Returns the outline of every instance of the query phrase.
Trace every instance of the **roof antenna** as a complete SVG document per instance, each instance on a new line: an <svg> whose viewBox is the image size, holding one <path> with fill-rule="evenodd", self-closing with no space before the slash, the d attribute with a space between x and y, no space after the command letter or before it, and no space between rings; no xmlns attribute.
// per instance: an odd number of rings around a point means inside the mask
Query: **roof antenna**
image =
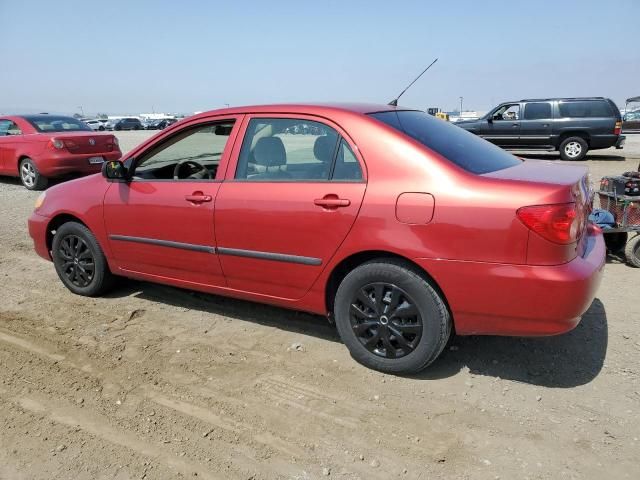
<svg viewBox="0 0 640 480"><path fill-rule="evenodd" d="M393 106L397 106L399 98L428 70L438 61L438 58L437 58L426 68L398 95L395 99L388 103L388 105Z"/></svg>

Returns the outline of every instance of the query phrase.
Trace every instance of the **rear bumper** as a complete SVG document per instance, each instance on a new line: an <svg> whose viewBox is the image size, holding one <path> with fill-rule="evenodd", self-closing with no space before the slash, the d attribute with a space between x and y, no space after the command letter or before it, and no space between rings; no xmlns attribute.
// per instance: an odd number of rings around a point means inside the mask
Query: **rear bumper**
<svg viewBox="0 0 640 480"><path fill-rule="evenodd" d="M604 268L606 250L601 232L590 225L586 239L584 253L566 264L551 266L512 265L425 259L415 260L431 274L442 289L452 311L456 332L462 335L540 336L560 334L573 329L591 304L601 281Z"/></svg>
<svg viewBox="0 0 640 480"><path fill-rule="evenodd" d="M103 157L105 161L118 160L121 156L121 152L117 149L116 151L108 152L85 154L61 154L35 159L36 166L39 172L46 177L54 177L63 176L69 174L76 174L87 175L101 172L102 164L89 164L89 158L94 157Z"/></svg>
<svg viewBox="0 0 640 480"><path fill-rule="evenodd" d="M47 247L46 234L47 226L50 220L50 218L40 215L35 212L31 214L28 220L28 231L33 241L35 250L38 255L48 260L51 260L49 251Z"/></svg>
<svg viewBox="0 0 640 480"><path fill-rule="evenodd" d="M625 137L621 135L607 134L601 134L599 135L591 135L589 142L589 148L593 150L594 149L603 149L612 147L621 148L623 146L617 147L620 142L624 143Z"/></svg>

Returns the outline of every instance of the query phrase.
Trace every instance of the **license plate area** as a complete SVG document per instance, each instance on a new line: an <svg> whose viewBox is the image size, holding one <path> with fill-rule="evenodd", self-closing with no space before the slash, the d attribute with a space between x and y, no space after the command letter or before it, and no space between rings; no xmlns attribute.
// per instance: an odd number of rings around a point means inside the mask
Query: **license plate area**
<svg viewBox="0 0 640 480"><path fill-rule="evenodd" d="M104 163L104 157L100 156L93 156L95 157L90 157L88 160L89 164L100 164Z"/></svg>

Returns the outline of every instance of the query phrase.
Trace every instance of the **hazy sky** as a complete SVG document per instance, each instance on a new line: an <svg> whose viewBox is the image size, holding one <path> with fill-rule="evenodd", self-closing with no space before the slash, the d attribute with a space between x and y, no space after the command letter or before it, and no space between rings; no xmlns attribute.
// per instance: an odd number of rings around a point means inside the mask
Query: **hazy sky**
<svg viewBox="0 0 640 480"><path fill-rule="evenodd" d="M22 111L78 112L81 105L86 113L190 112L243 104L308 101L341 101L388 102L436 56L440 61L402 98L401 105L423 108L436 105L446 110L457 108L462 95L465 109L485 110L500 101L530 97L595 95L612 97L622 108L625 98L640 94L640 50L637 43L640 0L436 1L306 1L208 1L182 0L120 1L58 1L0 0L0 112Z"/></svg>

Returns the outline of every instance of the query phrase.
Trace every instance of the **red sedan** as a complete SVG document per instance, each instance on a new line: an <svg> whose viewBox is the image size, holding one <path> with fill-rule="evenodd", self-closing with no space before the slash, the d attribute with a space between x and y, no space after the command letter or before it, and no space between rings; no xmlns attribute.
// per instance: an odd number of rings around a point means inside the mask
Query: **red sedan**
<svg viewBox="0 0 640 480"><path fill-rule="evenodd" d="M48 184L48 178L65 176L69 174L84 175L99 172L104 161L118 159L121 155L117 139L112 134L94 133L89 126L75 118L44 114L38 115L8 116L0 117L0 175L19 176L24 186L31 190L43 190Z"/></svg>
<svg viewBox="0 0 640 480"><path fill-rule="evenodd" d="M590 200L585 167L523 161L468 132L419 111L381 105L276 105L218 110L200 114L168 128L130 152L123 161L105 162L103 173L53 187L39 198L28 226L38 254L52 261L61 280L73 293L91 296L102 294L122 276L324 314L335 319L340 336L356 360L380 371L403 373L419 371L437 358L454 328L457 334L550 335L572 330L592 302L603 271L606 250L600 230L587 222Z"/></svg>

